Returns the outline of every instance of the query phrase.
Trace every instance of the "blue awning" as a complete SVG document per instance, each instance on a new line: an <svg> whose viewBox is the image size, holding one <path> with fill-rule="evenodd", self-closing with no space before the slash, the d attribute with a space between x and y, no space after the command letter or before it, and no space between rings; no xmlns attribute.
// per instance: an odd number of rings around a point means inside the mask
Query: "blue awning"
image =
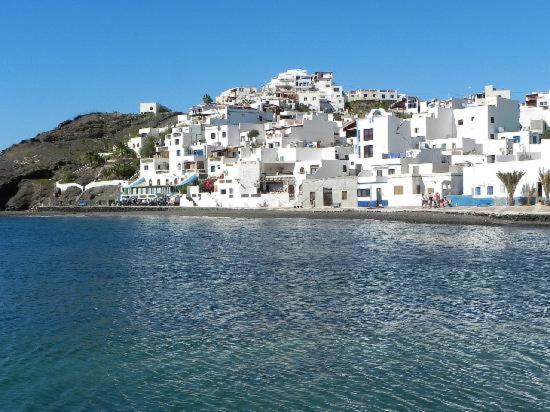
<svg viewBox="0 0 550 412"><path fill-rule="evenodd" d="M139 185L145 182L145 178L142 177L131 183L128 187L134 187Z"/></svg>
<svg viewBox="0 0 550 412"><path fill-rule="evenodd" d="M177 185L175 186L177 187L186 185L195 182L197 179L198 181L198 174L194 174L188 177Z"/></svg>

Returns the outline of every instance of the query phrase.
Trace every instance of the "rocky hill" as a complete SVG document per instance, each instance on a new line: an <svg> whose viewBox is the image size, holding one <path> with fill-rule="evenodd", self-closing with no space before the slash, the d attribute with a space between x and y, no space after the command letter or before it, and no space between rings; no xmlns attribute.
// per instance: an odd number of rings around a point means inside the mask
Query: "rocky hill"
<svg viewBox="0 0 550 412"><path fill-rule="evenodd" d="M55 182L70 174L79 184L86 184L95 179L99 172L99 168L86 162L86 153L110 152L114 144L126 141L130 135L137 135L138 129L146 127L159 127L175 123L177 113L169 112L155 115L151 114L142 115L113 113L90 113L62 122L53 130L39 134L34 138L22 141L0 152L0 210L26 210L53 199ZM65 195L74 197L79 194L70 192Z"/></svg>

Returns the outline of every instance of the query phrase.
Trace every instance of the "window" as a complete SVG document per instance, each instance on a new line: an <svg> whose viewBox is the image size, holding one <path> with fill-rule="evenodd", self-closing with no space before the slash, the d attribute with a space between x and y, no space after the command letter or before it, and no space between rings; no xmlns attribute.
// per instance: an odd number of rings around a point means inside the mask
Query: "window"
<svg viewBox="0 0 550 412"><path fill-rule="evenodd" d="M403 195L403 186L399 185L401 186L394 186L394 195Z"/></svg>
<svg viewBox="0 0 550 412"><path fill-rule="evenodd" d="M373 140L373 130L372 128L370 129L364 129L363 132L363 140L365 141L369 141Z"/></svg>
<svg viewBox="0 0 550 412"><path fill-rule="evenodd" d="M419 128L415 128L414 131L416 133L420 132L419 131Z"/></svg>
<svg viewBox="0 0 550 412"><path fill-rule="evenodd" d="M347 200L347 191L342 191L342 200Z"/></svg>
<svg viewBox="0 0 550 412"><path fill-rule="evenodd" d="M213 131L210 135L211 140L212 139L215 139L216 135Z"/></svg>
<svg viewBox="0 0 550 412"><path fill-rule="evenodd" d="M224 130L222 133L222 137L225 138L226 137L226 133Z"/></svg>
<svg viewBox="0 0 550 412"><path fill-rule="evenodd" d="M347 167L348 166L344 165L342 166L342 170L344 173L347 172Z"/></svg>
<svg viewBox="0 0 550 412"><path fill-rule="evenodd" d="M378 177L383 176L383 171L380 169L379 171L378 169L376 174Z"/></svg>
<svg viewBox="0 0 550 412"><path fill-rule="evenodd" d="M149 170L149 166L148 165L144 165L143 169L145 170Z"/></svg>
<svg viewBox="0 0 550 412"><path fill-rule="evenodd" d="M178 163L177 165L177 169L180 170L181 170L181 163Z"/></svg>
<svg viewBox="0 0 550 412"><path fill-rule="evenodd" d="M493 195L493 186L487 186L487 195Z"/></svg>
<svg viewBox="0 0 550 412"><path fill-rule="evenodd" d="M181 151L179 150L177 150L176 153L177 156L180 156L181 155Z"/></svg>
<svg viewBox="0 0 550 412"><path fill-rule="evenodd" d="M160 179L157 179L157 186L160 186L161 184Z"/></svg>
<svg viewBox="0 0 550 412"><path fill-rule="evenodd" d="M381 98L384 99L386 98L386 95L384 94L382 94Z"/></svg>
<svg viewBox="0 0 550 412"><path fill-rule="evenodd" d="M226 189L221 189L220 192L223 196L224 195L226 194Z"/></svg>
<svg viewBox="0 0 550 412"><path fill-rule="evenodd" d="M475 195L477 195L477 196L481 195L481 188L482 187L479 186L475 187Z"/></svg>
<svg viewBox="0 0 550 412"><path fill-rule="evenodd" d="M495 118L493 117L491 117L490 120L491 123L495 123Z"/></svg>
<svg viewBox="0 0 550 412"><path fill-rule="evenodd" d="M212 172L215 172L215 167L213 164L210 168L211 173Z"/></svg>
<svg viewBox="0 0 550 412"><path fill-rule="evenodd" d="M175 145L179 145L179 139L175 139L175 143L174 141Z"/></svg>
<svg viewBox="0 0 550 412"><path fill-rule="evenodd" d="M461 119L458 120L458 124L459 126L463 125L463 120Z"/></svg>
<svg viewBox="0 0 550 412"><path fill-rule="evenodd" d="M304 97L303 101L307 101L307 97Z"/></svg>
<svg viewBox="0 0 550 412"><path fill-rule="evenodd" d="M366 145L368 146L364 146L364 157L367 158L372 158L373 156L373 145Z"/></svg>
<svg viewBox="0 0 550 412"><path fill-rule="evenodd" d="M388 172L389 175L394 175L395 173L395 169L389 169Z"/></svg>
<svg viewBox="0 0 550 412"><path fill-rule="evenodd" d="M304 167L301 167L299 171L300 174L305 174L305 170Z"/></svg>
<svg viewBox="0 0 550 412"><path fill-rule="evenodd" d="M310 204L311 206L315 206L315 196L316 198L315 192L310 192Z"/></svg>
<svg viewBox="0 0 550 412"><path fill-rule="evenodd" d="M357 192L357 196L360 197L370 197L371 193L371 190L369 189L358 189Z"/></svg>
<svg viewBox="0 0 550 412"><path fill-rule="evenodd" d="M490 134L490 139L495 139L495 134L493 133Z"/></svg>
<svg viewBox="0 0 550 412"><path fill-rule="evenodd" d="M414 194L421 194L421 185L416 185L415 188Z"/></svg>
<svg viewBox="0 0 550 412"><path fill-rule="evenodd" d="M472 123L473 122L475 118L472 116L471 119Z"/></svg>

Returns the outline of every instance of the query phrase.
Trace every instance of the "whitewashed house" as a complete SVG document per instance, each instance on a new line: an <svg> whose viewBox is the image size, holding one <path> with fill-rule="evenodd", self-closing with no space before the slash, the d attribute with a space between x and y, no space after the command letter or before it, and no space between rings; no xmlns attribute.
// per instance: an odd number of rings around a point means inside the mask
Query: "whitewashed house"
<svg viewBox="0 0 550 412"><path fill-rule="evenodd" d="M139 112L140 114L151 113L156 114L158 113L160 109L160 105L159 103L151 102L143 102L145 103L140 103L139 108Z"/></svg>

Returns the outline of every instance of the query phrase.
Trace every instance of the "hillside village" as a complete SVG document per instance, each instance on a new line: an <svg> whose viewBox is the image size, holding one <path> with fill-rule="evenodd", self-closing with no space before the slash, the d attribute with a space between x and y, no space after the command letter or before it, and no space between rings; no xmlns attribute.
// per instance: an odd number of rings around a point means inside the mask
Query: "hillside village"
<svg viewBox="0 0 550 412"><path fill-rule="evenodd" d="M280 73L261 87L235 87L222 92L215 98L205 95L202 103L177 116L171 126L141 129L129 137L125 146L139 159L139 170L127 179L103 179L83 187L73 182L56 183L57 191L62 192L77 185L81 190L101 186L117 186L119 195L108 203L125 205L168 204L184 207L212 207L231 208L436 207L450 205L477 206L481 205L530 204L547 199L550 177L550 93L535 92L527 95L522 102L512 99L511 91L489 85L477 94L458 98L425 100L394 90L343 90L331 72L309 72L299 69ZM168 109L158 103L141 103L139 109L143 116L155 116ZM97 153L98 158L108 158L112 153Z"/></svg>

